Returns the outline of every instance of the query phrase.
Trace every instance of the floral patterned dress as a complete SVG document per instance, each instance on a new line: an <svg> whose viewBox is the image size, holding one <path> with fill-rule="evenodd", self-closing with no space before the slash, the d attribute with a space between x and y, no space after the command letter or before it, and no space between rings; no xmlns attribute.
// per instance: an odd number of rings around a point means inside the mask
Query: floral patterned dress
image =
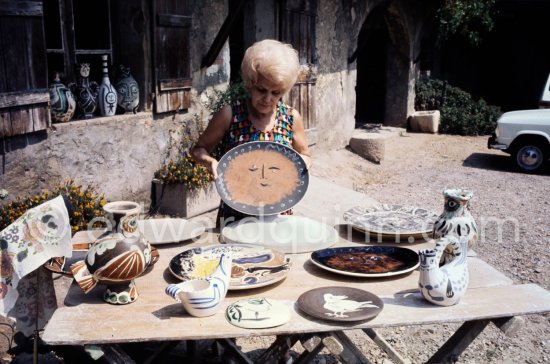
<svg viewBox="0 0 550 364"><path fill-rule="evenodd" d="M256 141L269 141L279 143L292 148L293 134L293 125L294 117L293 108L286 104L280 100L277 106L275 118L277 119L272 129L265 131L256 129L249 117L248 109L246 100L238 100L231 103L232 113L232 121L228 131L222 140L220 147L220 156L224 154L233 148L244 143ZM217 226L222 227L232 222L237 221L245 217L250 216L239 212L226 205L222 201L218 211ZM281 214L292 214L292 209Z"/></svg>

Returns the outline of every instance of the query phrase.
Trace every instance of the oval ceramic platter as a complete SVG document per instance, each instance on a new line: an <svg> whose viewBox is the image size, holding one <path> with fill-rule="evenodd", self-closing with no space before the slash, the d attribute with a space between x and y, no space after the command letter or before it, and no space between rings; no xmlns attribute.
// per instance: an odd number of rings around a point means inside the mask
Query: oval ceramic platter
<svg viewBox="0 0 550 364"><path fill-rule="evenodd" d="M299 153L290 148L278 143L270 142L248 142L233 148L220 159L217 169L218 177L215 182L219 195L228 206L242 213L253 215L272 215L280 213L289 209L298 203L306 193L309 182L309 174L305 162Z"/></svg>
<svg viewBox="0 0 550 364"><path fill-rule="evenodd" d="M390 205L385 204L372 207L365 207L357 206L345 212L342 218L350 225L357 230L381 237L384 240L395 239L396 242L401 241L405 241L414 242L415 238L431 237L433 229L433 225L439 215L431 211L425 209L412 206L396 205Z"/></svg>
<svg viewBox="0 0 550 364"><path fill-rule="evenodd" d="M417 253L412 250L406 248L386 246L355 246L353 247L341 247L324 249L316 251L311 254L310 260L319 267L328 271L344 275L371 278L392 276L407 273L415 269L419 266L419 257Z"/></svg>
<svg viewBox="0 0 550 364"><path fill-rule="evenodd" d="M344 322L369 320L375 317L382 311L384 304L382 300L377 296L369 292L356 288L337 286L315 288L304 293L298 298L297 304L298 308L310 316L323 320Z"/></svg>
<svg viewBox="0 0 550 364"><path fill-rule="evenodd" d="M218 244L209 246L190 248L176 255L169 263L169 270L176 277L182 280L207 277L212 274L217 266L222 253L232 255L232 266L229 290L239 290L256 288L273 284L285 278L291 266L290 260L282 252L256 245L246 244Z"/></svg>
<svg viewBox="0 0 550 364"><path fill-rule="evenodd" d="M264 218L252 219L246 218L237 222L232 223L223 228L220 236L222 241L226 243L235 243L256 244L271 248L286 253L297 253L310 252L320 249L330 247L339 241L339 235L337 230L333 227L315 220L304 217L292 215L283 215L279 216L269 216Z"/></svg>
<svg viewBox="0 0 550 364"><path fill-rule="evenodd" d="M152 219L138 220L138 227L144 238L151 244L155 245L180 242L193 239L198 237L205 231L205 227L197 223L180 218L162 218L158 219Z"/></svg>

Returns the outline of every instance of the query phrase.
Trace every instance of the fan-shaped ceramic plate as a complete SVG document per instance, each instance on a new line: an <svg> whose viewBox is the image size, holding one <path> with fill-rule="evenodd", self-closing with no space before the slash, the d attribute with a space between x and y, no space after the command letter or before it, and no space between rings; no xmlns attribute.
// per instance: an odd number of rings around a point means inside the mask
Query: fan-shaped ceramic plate
<svg viewBox="0 0 550 364"><path fill-rule="evenodd" d="M352 247L341 247L324 249L316 251L311 254L310 260L316 265L325 270L344 275L362 277L385 277L407 273L415 269L419 266L419 255L414 251L406 248L386 246L356 246Z"/></svg>
<svg viewBox="0 0 550 364"><path fill-rule="evenodd" d="M384 240L406 241L413 242L417 238L427 238L431 237L434 223L439 215L431 211L425 209L412 206L396 205L390 205L384 204L366 208L358 206L346 211L343 216L344 220L354 228L372 235L380 237Z"/></svg>
<svg viewBox="0 0 550 364"><path fill-rule="evenodd" d="M250 298L237 301L229 305L226 311L226 319L232 324L239 327L252 329L255 328L267 328L279 326L285 324L290 321L291 313L289 306L280 301L264 298Z"/></svg>
<svg viewBox="0 0 550 364"><path fill-rule="evenodd" d="M212 246L188 248L170 260L169 269L174 276L184 281L195 278L203 278L211 275L217 266L222 253L232 255L232 267L230 285L229 290L239 290L257 288L276 283L285 278L291 266L290 260L282 252L256 245L244 244L217 244Z"/></svg>
<svg viewBox="0 0 550 364"><path fill-rule="evenodd" d="M267 247L281 251L285 253L297 253L310 252L320 249L330 247L339 241L339 235L336 229L326 224L305 217L289 215L282 215L280 216L270 216L263 218L247 218L237 222L230 224L222 229L221 236L221 240L226 243L236 243L255 244Z"/></svg>
<svg viewBox="0 0 550 364"><path fill-rule="evenodd" d="M180 242L193 239L199 237L205 230L204 226L197 223L180 218L162 218L158 219L152 219L138 220L138 226L145 239L151 244L155 245Z"/></svg>
<svg viewBox="0 0 550 364"><path fill-rule="evenodd" d="M346 322L353 321L362 321L371 319L375 317L382 311L384 304L382 300L377 296L369 292L356 288L336 286L331 286L327 287L321 287L305 292L298 298L297 305L300 310L311 316L322 320Z"/></svg>
<svg viewBox="0 0 550 364"><path fill-rule="evenodd" d="M249 142L233 148L220 159L217 169L218 177L215 182L219 194L224 202L232 208L243 213L256 216L263 215L274 215L290 209L300 201L306 193L309 182L309 174L305 162L299 153L290 148L276 142Z"/></svg>

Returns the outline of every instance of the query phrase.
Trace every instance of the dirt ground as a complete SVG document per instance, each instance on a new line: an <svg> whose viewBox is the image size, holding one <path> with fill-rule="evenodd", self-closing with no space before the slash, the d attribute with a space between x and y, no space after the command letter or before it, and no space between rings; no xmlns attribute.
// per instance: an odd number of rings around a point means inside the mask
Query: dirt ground
<svg viewBox="0 0 550 364"><path fill-rule="evenodd" d="M359 191L382 203L414 205L441 212L443 208L442 191L447 188L461 187L473 191L472 213L478 224L484 226L475 252L483 259L496 267L516 283L535 283L550 290L550 228L548 222L550 207L548 196L550 189L550 163L541 175L529 175L515 172L509 157L504 153L487 149L487 137L467 137L410 133L404 132L387 141L385 157L380 164L371 163L346 149L328 152L314 151L314 166L311 173L345 187ZM491 323L458 359L458 363L550 363L550 315L525 316L525 324L514 336L508 337ZM383 329L377 331L404 357L409 358L411 363L424 363L460 324L449 324ZM350 331L351 337L373 363L391 363L386 355L360 331ZM271 337L249 339L238 339L236 344L253 357L270 344ZM325 350L315 358L315 363L337 363L336 359ZM486 222L493 219L509 222L500 227ZM0 338L0 353L4 353L7 348L6 342ZM303 350L298 343L292 350L297 353Z"/></svg>

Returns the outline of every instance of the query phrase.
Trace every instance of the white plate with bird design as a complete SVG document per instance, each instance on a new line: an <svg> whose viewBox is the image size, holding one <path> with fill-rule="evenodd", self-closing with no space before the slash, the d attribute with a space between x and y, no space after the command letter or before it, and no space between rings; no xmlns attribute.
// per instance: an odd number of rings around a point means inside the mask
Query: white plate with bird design
<svg viewBox="0 0 550 364"><path fill-rule="evenodd" d="M298 308L310 316L323 320L343 322L371 320L382 311L384 304L382 300L374 294L360 289L348 287L334 286L314 288L304 293L298 298L297 303Z"/></svg>
<svg viewBox="0 0 550 364"><path fill-rule="evenodd" d="M357 206L343 213L343 219L355 229L379 237L383 240L407 241L412 243L419 238L431 238L434 223L440 215L424 208L412 206L382 204L371 207Z"/></svg>

